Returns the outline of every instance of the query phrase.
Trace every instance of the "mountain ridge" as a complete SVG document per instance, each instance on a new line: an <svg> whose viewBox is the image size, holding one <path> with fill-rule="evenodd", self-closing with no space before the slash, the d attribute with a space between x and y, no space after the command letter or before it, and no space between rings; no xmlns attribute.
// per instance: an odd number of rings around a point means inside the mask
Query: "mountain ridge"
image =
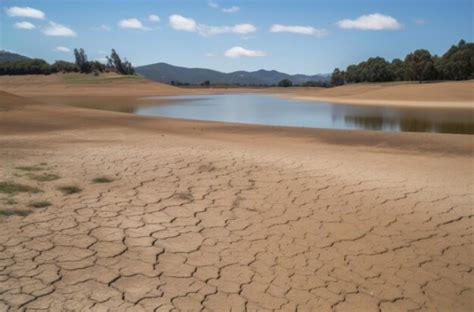
<svg viewBox="0 0 474 312"><path fill-rule="evenodd" d="M177 83L197 85L209 80L211 84L251 85L276 85L280 81L284 79L289 79L295 84L301 84L308 81L328 81L330 75L326 74L307 75L301 74L292 75L274 70L268 70L262 69L255 71L237 71L226 73L215 70L204 68L192 68L177 66L162 62L135 67L136 72L148 79L164 83Z"/></svg>
<svg viewBox="0 0 474 312"><path fill-rule="evenodd" d="M4 50L0 50L0 63L5 62L21 60L25 60L30 59L30 58L16 53Z"/></svg>

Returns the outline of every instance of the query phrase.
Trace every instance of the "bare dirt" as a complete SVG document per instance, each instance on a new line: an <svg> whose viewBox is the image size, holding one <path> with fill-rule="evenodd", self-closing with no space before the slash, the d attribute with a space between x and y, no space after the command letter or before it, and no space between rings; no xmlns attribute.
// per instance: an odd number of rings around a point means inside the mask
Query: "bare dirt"
<svg viewBox="0 0 474 312"><path fill-rule="evenodd" d="M11 83L7 89L17 95L0 91L0 180L39 188L42 192L0 193L0 211L25 212L21 215L0 216L0 310L97 311L166 311L170 310L243 311L285 310L290 311L470 311L474 303L472 204L474 195L473 188L472 136L464 135L301 129L186 121L147 117L47 103L49 81L43 91ZM81 86L83 93L109 105L120 103L121 87L106 86L111 94ZM58 188L76 186L80 192L67 195ZM59 176L57 180L43 181L34 177L47 174ZM174 88L158 85L163 95L177 92ZM30 204L46 200L52 205L37 209ZM135 102L130 98L159 91L132 93L124 101ZM106 177L107 183L94 182L97 177Z"/></svg>

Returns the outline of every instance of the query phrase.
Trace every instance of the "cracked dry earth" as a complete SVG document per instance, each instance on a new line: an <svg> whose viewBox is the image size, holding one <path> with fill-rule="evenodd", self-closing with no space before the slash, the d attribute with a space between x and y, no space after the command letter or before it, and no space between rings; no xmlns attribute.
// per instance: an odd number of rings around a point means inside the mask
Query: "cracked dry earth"
<svg viewBox="0 0 474 312"><path fill-rule="evenodd" d="M45 197L53 203L51 207L36 210L26 217L15 216L0 219L0 311L99 311L231 311L412 311L467 311L473 308L472 207L472 184L465 168L472 168L469 159L455 157L444 162L439 156L368 151L353 147L345 148L317 146L313 149L281 148L276 144L249 144L130 133L115 141L90 140L108 134L103 130L99 133L69 133L10 137L14 142L55 141L55 148L22 149L23 157L8 157L18 151L5 149L0 170L1 177L15 178L15 166L47 161L49 168L63 178L57 181L38 184L44 193L17 195L19 203ZM81 193L65 196L55 189L63 183L73 183L84 189ZM90 181L98 175L110 175L114 181L106 184L94 184ZM450 165L461 162L469 164L462 167ZM108 137L120 137L117 132Z"/></svg>

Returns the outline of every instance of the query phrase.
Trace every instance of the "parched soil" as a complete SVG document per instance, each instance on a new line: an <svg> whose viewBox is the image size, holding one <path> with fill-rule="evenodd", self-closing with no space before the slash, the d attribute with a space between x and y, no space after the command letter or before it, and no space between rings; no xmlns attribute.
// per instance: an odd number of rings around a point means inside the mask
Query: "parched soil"
<svg viewBox="0 0 474 312"><path fill-rule="evenodd" d="M171 120L38 103L1 92L2 103L10 103L7 110L0 113L0 180L38 188L40 192L0 193L0 211L24 211L19 215L0 215L0 310L95 311L196 311L265 311L269 310L302 311L470 311L474 303L472 204L474 199L472 168L472 137L463 135L447 135L299 129ZM45 201L51 205L38 208L31 204ZM62 192L64 187L80 189L73 193ZM56 179L34 179L39 175Z"/></svg>

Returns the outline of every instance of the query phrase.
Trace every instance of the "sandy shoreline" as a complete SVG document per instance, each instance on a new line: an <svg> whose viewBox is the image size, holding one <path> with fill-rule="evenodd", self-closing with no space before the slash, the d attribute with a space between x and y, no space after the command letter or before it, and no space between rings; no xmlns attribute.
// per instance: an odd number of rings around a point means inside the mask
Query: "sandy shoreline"
<svg viewBox="0 0 474 312"><path fill-rule="evenodd" d="M471 136L421 133L399 133L305 129L188 121L140 116L63 105L134 105L138 96L169 94L182 91L156 84L135 86L127 93L120 87L65 86L49 77L48 88L37 82L27 86L11 83L2 89L17 95L0 92L0 180L39 187L40 193L0 194L0 208L31 210L27 216L0 216L0 285L0 309L99 310L103 309L145 311L156 309L203 310L220 311L231 308L237 310L377 311L436 310L469 311L474 303L472 208L473 199L472 152L474 144ZM56 188L66 185L77 185L83 191L66 196ZM34 181L32 174L58 175L57 181ZM52 205L46 208L30 208L29 203L47 199ZM99 176L109 177L113 182L98 184L92 181ZM26 166L39 169L35 172L18 169ZM6 199L14 199L15 204L8 204Z"/></svg>
<svg viewBox="0 0 474 312"><path fill-rule="evenodd" d="M294 88L286 90L279 89L275 90L275 93L285 97L311 101L317 101L346 104L377 106L395 106L419 108L442 108L465 109L474 109L474 80L468 81L432 83L425 84L409 83L358 84L326 89L322 88Z"/></svg>

